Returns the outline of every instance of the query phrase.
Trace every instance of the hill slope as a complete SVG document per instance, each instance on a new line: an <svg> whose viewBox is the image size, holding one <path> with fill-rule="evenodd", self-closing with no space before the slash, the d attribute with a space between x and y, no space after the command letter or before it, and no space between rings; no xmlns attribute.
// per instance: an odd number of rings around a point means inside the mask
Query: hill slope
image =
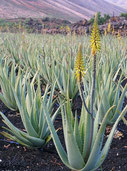
<svg viewBox="0 0 127 171"><path fill-rule="evenodd" d="M114 14L117 15L123 12L126 12L126 10L120 7L116 6L115 5L105 1L106 0L5 0L0 0L0 17L3 18L8 18L27 17L31 17L36 18L48 16L49 17L53 17L65 19L72 21L76 21L84 18L88 19L96 12L100 11L102 14L107 13L111 15L112 15L114 11Z"/></svg>
<svg viewBox="0 0 127 171"><path fill-rule="evenodd" d="M107 1L121 7L127 9L127 0L105 0ZM126 10L126 12L127 12L127 11Z"/></svg>

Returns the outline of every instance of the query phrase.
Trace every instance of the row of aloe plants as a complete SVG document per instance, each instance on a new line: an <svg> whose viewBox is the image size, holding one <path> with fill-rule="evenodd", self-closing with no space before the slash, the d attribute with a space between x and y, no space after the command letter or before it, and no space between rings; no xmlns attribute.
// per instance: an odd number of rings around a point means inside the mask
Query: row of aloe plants
<svg viewBox="0 0 127 171"><path fill-rule="evenodd" d="M46 59L44 48L41 56L31 59L27 56L20 62L19 58L14 58L15 62L12 60L1 60L0 83L2 92L0 96L1 100L5 103L6 106L12 110L19 110L22 122L26 131L22 131L14 126L3 113L0 113L4 121L8 128L4 128L8 131L2 131L3 135L23 145L30 147L44 147L52 137L53 140L58 153L61 159L66 166L73 170L81 170L86 171L95 170L102 164L108 153L113 136L114 133L119 121L122 119L126 122L124 116L127 111L127 107L122 109L124 98L126 96L127 86L123 87L121 85L124 73L121 76L118 83L115 82L116 75L114 74L120 68L112 60L111 64L104 67L105 63L105 58L97 59L101 56L99 52L101 49L99 32L96 18L95 20L91 37L91 46L92 50L91 61L89 62L89 58L85 60L88 70L85 72L84 61L82 54L82 48L80 44L77 57L75 63L70 54L70 58L57 59L50 57ZM54 126L54 120L60 112L62 116L63 131L66 149L63 148ZM81 114L72 112L72 102L78 92L81 95L82 103ZM112 124L113 126L108 138L104 145L104 134L107 124ZM53 104L55 103L54 94L58 96L59 107L54 113L53 108ZM48 84L43 94L42 90L42 83ZM91 65L88 68L88 61ZM99 67L99 63L102 63L101 67ZM80 119L78 119L78 115L80 115Z"/></svg>

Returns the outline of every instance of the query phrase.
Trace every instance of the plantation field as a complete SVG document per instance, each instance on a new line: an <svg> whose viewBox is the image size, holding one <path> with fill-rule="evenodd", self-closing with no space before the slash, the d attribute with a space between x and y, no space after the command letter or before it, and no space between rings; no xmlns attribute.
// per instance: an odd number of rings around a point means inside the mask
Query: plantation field
<svg viewBox="0 0 127 171"><path fill-rule="evenodd" d="M75 33L66 35L48 35L20 33L18 34L4 33L0 33L0 122L0 132L3 132L0 136L0 166L1 170L37 170L52 171L70 170L62 162L60 158L62 155L66 158L62 152L56 153L62 148L56 141L58 135L66 152L69 153L68 158L74 169L75 165L71 157L73 147L69 146L69 136L67 133L70 129L74 135L71 140L75 137L76 145L72 144L75 150L79 146L79 150L73 153L81 151L83 156L86 156L85 160L87 161L90 153L95 154L93 149L97 150L95 160L96 165L94 167L98 170L111 171L126 171L127 169L127 110L127 37L109 35L100 37L100 49L96 54L91 49L91 39L90 35L78 36ZM93 63L96 55L96 71L95 94L93 101L93 112L91 118L91 92L93 84ZM77 79L78 69L83 73L82 78ZM94 118L93 133L91 134L92 117ZM107 155L107 158L101 166L98 165ZM90 134L94 135L91 144L88 144L91 140ZM56 151L54 141L59 148ZM87 108L83 107L85 101ZM55 133L55 129L58 129L57 134ZM100 148L96 145L98 141ZM112 146L109 145L112 140ZM68 125L65 130L65 125ZM82 63L83 66L79 68ZM90 146L91 145L91 150L89 150ZM105 147L106 140L107 143ZM109 147L110 149L108 154Z"/></svg>

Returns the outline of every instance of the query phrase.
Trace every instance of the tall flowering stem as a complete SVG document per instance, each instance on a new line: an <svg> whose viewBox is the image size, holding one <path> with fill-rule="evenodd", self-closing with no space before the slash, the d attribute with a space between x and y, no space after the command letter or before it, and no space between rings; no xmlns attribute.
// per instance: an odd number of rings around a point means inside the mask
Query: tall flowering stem
<svg viewBox="0 0 127 171"><path fill-rule="evenodd" d="M94 122L93 111L94 113L93 108L94 100L95 92L96 76L96 55L99 50L100 52L100 37L99 30L97 22L97 16L96 14L93 26L93 29L91 35L91 52L94 60L93 63L93 79L91 93L91 103L90 107L91 119L91 131L89 141L88 148L85 160L87 161L88 158L90 153L92 143L93 137Z"/></svg>
<svg viewBox="0 0 127 171"><path fill-rule="evenodd" d="M94 101L95 89L96 75L96 55L99 50L100 52L100 37L99 30L97 22L97 14L95 17L93 28L91 35L91 52L94 58L93 67L93 81L92 86L91 101L91 106L90 111L92 114L93 116L93 105Z"/></svg>
<svg viewBox="0 0 127 171"><path fill-rule="evenodd" d="M100 51L100 37L99 30L97 22L97 16L96 14L93 26L93 29L91 35L91 51L93 58L93 78L91 90L91 95L90 112L86 105L84 97L82 82L82 79L85 73L85 70L82 55L82 49L80 44L79 49L75 64L75 71L77 80L79 84L81 97L87 112L90 114L91 118L91 128L89 140L88 147L84 161L86 161L88 160L91 148L93 139L94 120L93 113L94 112L93 109L94 100L95 92L96 76L96 56L98 51Z"/></svg>
<svg viewBox="0 0 127 171"><path fill-rule="evenodd" d="M82 48L81 44L80 44L77 57L75 63L75 74L77 79L78 85L79 83L79 88L81 96L83 102L87 112L90 114L91 114L85 102L84 96L83 93L82 78L83 78L85 74L85 70L84 63L82 55Z"/></svg>

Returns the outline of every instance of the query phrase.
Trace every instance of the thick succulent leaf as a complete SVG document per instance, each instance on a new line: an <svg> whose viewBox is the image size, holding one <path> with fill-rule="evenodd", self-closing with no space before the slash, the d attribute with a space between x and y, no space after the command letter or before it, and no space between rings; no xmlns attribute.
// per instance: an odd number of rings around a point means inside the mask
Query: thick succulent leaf
<svg viewBox="0 0 127 171"><path fill-rule="evenodd" d="M45 104L47 104L48 96L49 87L51 86L47 85L45 89L45 92L43 96L43 100Z"/></svg>
<svg viewBox="0 0 127 171"><path fill-rule="evenodd" d="M37 115L41 114L37 112L37 108L35 106L35 102L31 108L31 113L29 113L30 116L29 117L31 124L35 131L36 132L38 133L38 126Z"/></svg>
<svg viewBox="0 0 127 171"><path fill-rule="evenodd" d="M25 100L23 91L22 93L22 104L20 104L19 100L14 90L13 90L16 101L19 109L22 120L25 127L25 128L29 134L29 135L34 137L38 137L38 135L34 129L30 121L27 110L25 106Z"/></svg>
<svg viewBox="0 0 127 171"><path fill-rule="evenodd" d="M88 150L90 150L88 148L90 139L91 129L91 118L90 113L89 115L86 111L85 117L84 128L84 140L83 149L83 153L82 154L84 158L88 156L86 156Z"/></svg>
<svg viewBox="0 0 127 171"><path fill-rule="evenodd" d="M4 128L10 132L12 133L10 134L12 134L18 139L24 143L30 145L31 143L26 140L26 139L21 136L21 132L22 134L26 134L25 133L21 131L12 124L5 115L0 112L0 115L3 117L4 121L4 123L11 129Z"/></svg>
<svg viewBox="0 0 127 171"><path fill-rule="evenodd" d="M39 129L39 134L38 132L39 136L40 137L42 138L44 136L45 130L44 132L45 128L46 121L43 110L43 106L41 104L40 110L39 121L38 125Z"/></svg>
<svg viewBox="0 0 127 171"><path fill-rule="evenodd" d="M79 125L80 133L82 130L82 125L84 125L85 119L85 114L86 114L84 105L82 105L81 113L80 118ZM84 137L83 138L84 140Z"/></svg>
<svg viewBox="0 0 127 171"><path fill-rule="evenodd" d="M16 93L19 98L19 101L21 101L20 97L21 99L21 89L23 88L24 89L22 86L23 79L22 81L19 77L16 81L15 85L15 89ZM25 94L25 89L24 92Z"/></svg>
<svg viewBox="0 0 127 171"><path fill-rule="evenodd" d="M111 118L111 122L115 122L115 121L118 117L119 115L118 111L121 111L123 104L125 96L125 94L127 91L127 84L126 84L120 97L119 102L117 106L116 111L112 119Z"/></svg>
<svg viewBox="0 0 127 171"><path fill-rule="evenodd" d="M115 95L114 100L114 104L112 105L118 105L119 100L120 92L121 81L119 81L117 86Z"/></svg>
<svg viewBox="0 0 127 171"><path fill-rule="evenodd" d="M9 139L14 141L24 146L31 147L32 147L32 143L28 141L21 136L20 135L20 139L19 136L16 135L12 133L14 136L12 136L12 135L8 133L3 131L3 132L0 133L7 138L9 138ZM10 130L7 131L12 132Z"/></svg>
<svg viewBox="0 0 127 171"><path fill-rule="evenodd" d="M2 91L1 98L1 99L5 104L6 106L7 104L7 107L13 110L17 110L17 106L15 100L12 89L12 86L9 80L7 79L9 78L4 78L4 76L0 76L0 83Z"/></svg>
<svg viewBox="0 0 127 171"><path fill-rule="evenodd" d="M9 90L7 96L9 95L10 97L10 101L13 105L13 106L17 107L17 106L14 96L11 83L9 81L9 87L8 85Z"/></svg>
<svg viewBox="0 0 127 171"><path fill-rule="evenodd" d="M83 154L82 152L83 158L88 157L86 155L89 149L88 148L90 139L91 129L91 115L87 113L85 108L83 104L83 108L82 106L83 110L81 111L84 112L84 124L83 122L84 126L84 132L83 143L84 141L83 148ZM88 107L89 109L89 104L90 106L89 101L89 95L86 100L86 104Z"/></svg>
<svg viewBox="0 0 127 171"><path fill-rule="evenodd" d="M0 92L0 98L3 103L10 109L14 111L17 110L17 107L12 105L8 100L9 99L5 99L5 95L4 97Z"/></svg>
<svg viewBox="0 0 127 171"><path fill-rule="evenodd" d="M102 102L100 102L99 108L96 115L94 122L93 136L93 142L92 147L95 141L96 137L99 127L100 122L101 112Z"/></svg>
<svg viewBox="0 0 127 171"><path fill-rule="evenodd" d="M72 75L71 83L72 82L70 87L73 87L71 88L70 88L72 99L74 99L74 98L78 92L78 87L77 83L74 72L70 75Z"/></svg>
<svg viewBox="0 0 127 171"><path fill-rule="evenodd" d="M61 84L60 83L59 79L55 73L54 73L57 84L62 95L64 94L64 92Z"/></svg>
<svg viewBox="0 0 127 171"><path fill-rule="evenodd" d="M73 129L70 121L67 120L66 123L66 131L65 129L66 133L65 136L66 142L65 140L66 145L68 160L70 165L74 168L78 170L82 168L83 168L83 167L85 164L83 158L79 149L75 138L74 135Z"/></svg>
<svg viewBox="0 0 127 171"><path fill-rule="evenodd" d="M119 122L122 118L123 116L124 118L124 116L127 112L127 106L126 106L118 118L114 124L112 129L105 144L99 157L98 158L97 164L96 165L97 167L96 168L100 166L103 162L105 159L107 155L112 141L114 133Z"/></svg>
<svg viewBox="0 0 127 171"><path fill-rule="evenodd" d="M102 101L105 113L106 112L107 112L110 107L111 107L109 103L108 96L107 98L107 94L104 90L103 96L103 100ZM114 116L113 115L112 111L109 112L111 112L110 116ZM105 114L104 112L103 117ZM104 103L104 101L105 101L105 102Z"/></svg>
<svg viewBox="0 0 127 171"><path fill-rule="evenodd" d="M9 75L10 79L10 83L11 82L13 86L15 85L16 77L15 69L17 69L13 67L15 67L14 64L11 66L11 71Z"/></svg>
<svg viewBox="0 0 127 171"><path fill-rule="evenodd" d="M56 118L59 113L60 109L60 105L58 108L52 116L51 119L53 123L54 123L54 122Z"/></svg>
<svg viewBox="0 0 127 171"><path fill-rule="evenodd" d="M47 132L47 126L48 128L47 122L44 115L43 117L42 115L42 119L43 119L41 124L40 131L40 137L43 138L46 136ZM44 114L44 113L43 112L43 114Z"/></svg>
<svg viewBox="0 0 127 171"><path fill-rule="evenodd" d="M96 137L95 144L94 142L93 147L90 153L90 155L86 164L86 166L81 170L86 171L94 169L98 159L99 155L100 155L103 141L104 134L106 125L107 125L108 120L110 113L110 111L115 107L113 106L106 112L108 113L106 113L101 125Z"/></svg>
<svg viewBox="0 0 127 171"><path fill-rule="evenodd" d="M64 90L65 95L66 94L67 88L67 79L68 81L66 70L65 72L65 68L62 68L62 86Z"/></svg>
<svg viewBox="0 0 127 171"><path fill-rule="evenodd" d="M78 123L77 112L75 115L74 131L74 138L75 138L79 149L82 154L82 149L83 145L80 135L79 126L78 128Z"/></svg>
<svg viewBox="0 0 127 171"><path fill-rule="evenodd" d="M43 147L45 143L45 139L44 141L43 139L30 136L27 134L21 134L23 137L32 143L32 146L37 147Z"/></svg>
<svg viewBox="0 0 127 171"><path fill-rule="evenodd" d="M34 91L32 92L31 84L29 82L27 82L27 94L25 98L24 93L22 92L22 100L25 101L28 113L31 113L31 106L33 105L33 98L35 98L33 96ZM26 99L25 99L26 98Z"/></svg>
<svg viewBox="0 0 127 171"><path fill-rule="evenodd" d="M54 83L51 89L50 95L47 103L47 108L49 108L50 109L52 105L53 101L52 103L53 99L54 91L56 83Z"/></svg>
<svg viewBox="0 0 127 171"><path fill-rule="evenodd" d="M67 104L65 106L65 123L64 121L65 126L64 129L65 141L67 152L69 164L74 168L77 169L81 169L84 165L85 164L80 151L77 144L76 140L74 136L74 132L73 128L74 122L73 115L71 109L71 105L69 101L69 97L67 92Z"/></svg>
<svg viewBox="0 0 127 171"><path fill-rule="evenodd" d="M49 127L53 141L57 151L63 163L71 169L73 169L70 165L68 161L67 155L63 147L62 146L62 145L56 132L52 122L49 115L48 111L49 110L44 108L45 106L45 105L43 102L44 113Z"/></svg>

